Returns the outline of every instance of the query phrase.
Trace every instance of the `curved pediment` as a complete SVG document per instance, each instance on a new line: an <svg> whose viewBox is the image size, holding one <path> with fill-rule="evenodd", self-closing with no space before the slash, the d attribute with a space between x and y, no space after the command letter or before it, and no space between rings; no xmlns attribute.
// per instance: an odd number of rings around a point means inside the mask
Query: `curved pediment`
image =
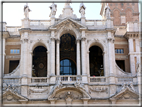
<svg viewBox="0 0 142 107"><path fill-rule="evenodd" d="M75 100L90 99L91 97L90 96L84 89L75 87L72 85L73 86L69 85L71 86L64 86L60 88L57 88L49 95L48 100L68 100L66 99Z"/></svg>

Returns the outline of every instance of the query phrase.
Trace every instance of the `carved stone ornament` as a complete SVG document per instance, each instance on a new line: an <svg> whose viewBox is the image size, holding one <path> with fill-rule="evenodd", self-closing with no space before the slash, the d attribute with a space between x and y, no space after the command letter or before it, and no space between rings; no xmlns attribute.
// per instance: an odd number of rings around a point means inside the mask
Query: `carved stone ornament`
<svg viewBox="0 0 142 107"><path fill-rule="evenodd" d="M90 87L89 90L90 95L92 92L101 93L105 92L108 93L108 88L106 87L95 87L97 88Z"/></svg>
<svg viewBox="0 0 142 107"><path fill-rule="evenodd" d="M13 91L13 89L9 88L7 88L7 90L3 92L3 102L12 102L19 101L23 101L27 102L28 100L28 99L24 97L17 93L18 92ZM9 87L10 87L10 86L9 85Z"/></svg>
<svg viewBox="0 0 142 107"><path fill-rule="evenodd" d="M77 29L75 30L79 31L81 27L82 28L87 29L87 27L83 25L80 23L79 23L76 21L70 18L65 18L64 20L59 23L57 23L57 24L50 27L49 29L53 29L56 28L57 30L57 35L59 31L63 30L67 30L68 31L73 29Z"/></svg>
<svg viewBox="0 0 142 107"><path fill-rule="evenodd" d="M66 85L64 86L60 80L61 79L59 79L56 84L51 90L49 94L48 100L58 100L62 99L66 100L67 105L69 102L70 104L72 100L71 99L75 100L76 99L88 98L88 99L92 98L90 96L86 91L83 85L81 84L79 83L81 82L77 82L73 85Z"/></svg>
<svg viewBox="0 0 142 107"><path fill-rule="evenodd" d="M107 3L107 6L105 8L105 16L107 19L110 18L110 12L111 14L110 10L110 8Z"/></svg>
<svg viewBox="0 0 142 107"><path fill-rule="evenodd" d="M132 87L133 87L131 83L129 85L124 83L122 89L120 90L121 91L116 94L115 96L112 97L112 99L115 99L115 100L120 100L120 99L138 99L139 98L139 95L135 92ZM130 85L130 86L129 86ZM130 87L131 87L131 88Z"/></svg>

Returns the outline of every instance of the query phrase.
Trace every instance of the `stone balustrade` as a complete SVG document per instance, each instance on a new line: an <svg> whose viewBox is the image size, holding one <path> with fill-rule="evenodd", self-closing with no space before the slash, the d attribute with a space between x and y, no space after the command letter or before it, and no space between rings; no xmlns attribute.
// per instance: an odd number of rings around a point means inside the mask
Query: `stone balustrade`
<svg viewBox="0 0 142 107"><path fill-rule="evenodd" d="M6 28L8 32L9 30L10 35L21 35L19 33L19 29L21 29L21 26L7 26Z"/></svg>
<svg viewBox="0 0 142 107"><path fill-rule="evenodd" d="M31 83L47 83L47 79L49 78L46 77L32 77L31 79Z"/></svg>
<svg viewBox="0 0 142 107"><path fill-rule="evenodd" d="M70 83L73 82L77 81L78 78L81 82L82 77L81 76L71 75L60 75L62 76L57 76L56 79L57 81L60 77L60 79L63 83L68 82Z"/></svg>
<svg viewBox="0 0 142 107"><path fill-rule="evenodd" d="M88 77L88 80L90 83L95 82L95 83L98 82L106 82L107 81L107 77Z"/></svg>
<svg viewBox="0 0 142 107"><path fill-rule="evenodd" d="M30 20L30 28L33 29L47 29L50 25L50 21L46 20Z"/></svg>
<svg viewBox="0 0 142 107"><path fill-rule="evenodd" d="M139 22L127 22L127 32L139 32L140 31L140 27Z"/></svg>
<svg viewBox="0 0 142 107"><path fill-rule="evenodd" d="M3 83L8 84L17 84L17 85L21 84L21 78L12 78L8 77L10 78L3 78Z"/></svg>
<svg viewBox="0 0 142 107"><path fill-rule="evenodd" d="M117 82L120 83L130 83L131 82L136 83L137 82L137 78L136 77L132 77L128 76L130 77L117 77Z"/></svg>

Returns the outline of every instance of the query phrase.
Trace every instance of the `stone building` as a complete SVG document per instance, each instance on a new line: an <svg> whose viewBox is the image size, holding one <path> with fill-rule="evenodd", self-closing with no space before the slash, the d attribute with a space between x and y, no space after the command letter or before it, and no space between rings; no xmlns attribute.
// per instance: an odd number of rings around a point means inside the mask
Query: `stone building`
<svg viewBox="0 0 142 107"><path fill-rule="evenodd" d="M22 26L6 26L6 22L2 22L3 35L3 39L1 39L2 46L3 51L1 59L3 63L1 67L3 72L2 100L4 105L10 104L43 105L57 105L61 104L74 105L78 104L83 105L91 105L95 106L95 104L115 105L125 105L123 104L139 105L141 101L141 94L140 90L141 86L141 53L142 45L141 47L139 16L138 3L102 3L102 7L100 13L104 20L87 20L85 17L85 11L86 7L81 2L79 11L82 17L78 18L74 13L69 1L67 1L63 9L63 13L57 18L55 18L57 9L57 5L53 3L50 7L51 11L50 15L50 20L30 20L29 16L30 12L29 6L25 4L24 11L25 18L22 19Z"/></svg>

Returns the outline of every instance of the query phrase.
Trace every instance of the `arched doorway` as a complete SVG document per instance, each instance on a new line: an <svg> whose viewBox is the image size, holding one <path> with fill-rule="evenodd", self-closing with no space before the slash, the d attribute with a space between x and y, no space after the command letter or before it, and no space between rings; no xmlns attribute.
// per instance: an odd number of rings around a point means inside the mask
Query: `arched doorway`
<svg viewBox="0 0 142 107"><path fill-rule="evenodd" d="M42 46L39 46L35 48L33 52L33 63L32 66L33 64L32 76L35 77L47 77L47 49L46 48Z"/></svg>
<svg viewBox="0 0 142 107"><path fill-rule="evenodd" d="M89 59L90 63L89 61L90 67L90 76L104 76L103 61L103 53L101 48L97 46L93 46L88 50L90 51L89 55Z"/></svg>
<svg viewBox="0 0 142 107"><path fill-rule="evenodd" d="M74 36L68 33L64 34L60 37L60 75L76 75L76 43L75 45L76 40Z"/></svg>

